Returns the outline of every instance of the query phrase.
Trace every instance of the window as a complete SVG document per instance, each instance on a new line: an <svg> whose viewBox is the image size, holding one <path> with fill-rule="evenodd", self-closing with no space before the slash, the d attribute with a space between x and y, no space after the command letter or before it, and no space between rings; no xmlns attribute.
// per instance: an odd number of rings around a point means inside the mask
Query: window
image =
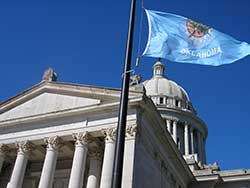
<svg viewBox="0 0 250 188"><path fill-rule="evenodd" d="M160 75L160 68L158 68L156 69L157 75Z"/></svg>
<svg viewBox="0 0 250 188"><path fill-rule="evenodd" d="M159 102L159 104L163 104L164 102L164 98L162 97L160 97Z"/></svg>
<svg viewBox="0 0 250 188"><path fill-rule="evenodd" d="M178 106L179 101L177 100L175 100L175 106L179 107Z"/></svg>

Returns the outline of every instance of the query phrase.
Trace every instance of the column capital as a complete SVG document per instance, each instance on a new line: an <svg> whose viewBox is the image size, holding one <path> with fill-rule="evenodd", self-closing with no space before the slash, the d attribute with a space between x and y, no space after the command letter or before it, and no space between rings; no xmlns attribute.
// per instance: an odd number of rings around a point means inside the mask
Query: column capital
<svg viewBox="0 0 250 188"><path fill-rule="evenodd" d="M88 144L93 138L87 133L89 132L84 132L82 133L77 133L72 135L75 141L75 148L72 166L70 176L68 187L69 188L78 188L83 187L84 171L85 171L86 161L88 150Z"/></svg>
<svg viewBox="0 0 250 188"><path fill-rule="evenodd" d="M81 145L82 145L86 146L89 142L93 141L93 137L87 132L82 132L84 133L80 133L72 134L74 141L75 139L75 144L76 146Z"/></svg>
<svg viewBox="0 0 250 188"><path fill-rule="evenodd" d="M108 142L113 142L115 140L116 134L116 128L110 128L106 129L102 131L105 137L105 141Z"/></svg>
<svg viewBox="0 0 250 188"><path fill-rule="evenodd" d="M15 163L10 180L8 184L7 183L7 188L21 188L22 186L24 177L30 152L34 148L33 143L32 145L30 141L18 141L20 142L16 142L16 146L18 149L18 150Z"/></svg>
<svg viewBox="0 0 250 188"><path fill-rule="evenodd" d="M52 149L56 150L60 148L62 145L63 141L59 136L55 136L53 137L45 138L44 141L47 145L47 149Z"/></svg>
<svg viewBox="0 0 250 188"><path fill-rule="evenodd" d="M88 154L88 155L90 159L99 160L101 159L103 151L102 150L100 147L91 147L90 149L89 147Z"/></svg>
<svg viewBox="0 0 250 188"><path fill-rule="evenodd" d="M34 145L29 141L19 141L21 142L16 142L16 146L18 150L18 153L29 153L33 148L34 150Z"/></svg>
<svg viewBox="0 0 250 188"><path fill-rule="evenodd" d="M177 124L178 122L178 120L176 119L171 120L173 121L173 124Z"/></svg>
<svg viewBox="0 0 250 188"><path fill-rule="evenodd" d="M133 124L135 125L128 125L126 128L126 138L135 138L136 134L138 131L138 129L137 124Z"/></svg>

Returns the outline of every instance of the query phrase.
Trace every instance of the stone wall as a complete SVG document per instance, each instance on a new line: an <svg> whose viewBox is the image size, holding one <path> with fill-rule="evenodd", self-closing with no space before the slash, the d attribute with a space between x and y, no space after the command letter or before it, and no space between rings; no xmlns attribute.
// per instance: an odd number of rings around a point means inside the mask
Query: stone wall
<svg viewBox="0 0 250 188"><path fill-rule="evenodd" d="M148 188L156 187L159 188L186 188L188 183L186 182L191 179L188 175L189 172L186 171L185 166L186 164L182 165L182 164L178 159L181 154L177 149L172 139L168 132L164 128L166 124L162 124L161 118L158 123L155 119L151 119L150 115L145 114L141 117L137 117L140 122L138 125L138 133L136 137L135 152L135 157L133 179L133 188L141 188L139 187ZM170 144L168 139L171 139L171 143Z"/></svg>

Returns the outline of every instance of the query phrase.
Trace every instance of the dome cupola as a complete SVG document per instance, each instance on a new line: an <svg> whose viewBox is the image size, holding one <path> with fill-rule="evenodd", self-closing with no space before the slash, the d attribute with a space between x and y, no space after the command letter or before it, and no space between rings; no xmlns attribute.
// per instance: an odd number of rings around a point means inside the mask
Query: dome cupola
<svg viewBox="0 0 250 188"><path fill-rule="evenodd" d="M205 124L197 115L194 109L187 93L184 89L175 82L168 79L164 76L165 66L160 62L160 58L158 60L153 66L153 74L152 78L143 82L146 91L146 95L151 98L160 114L166 123L166 129L171 135L179 150L188 163L192 164L194 163L189 161L195 161L198 163L202 164L206 163L206 158L205 145L207 134L207 128Z"/></svg>
<svg viewBox="0 0 250 188"><path fill-rule="evenodd" d="M165 68L164 65L160 62L160 58L154 65L153 67L153 71L154 77L158 76L159 77L163 77L164 75Z"/></svg>
<svg viewBox="0 0 250 188"><path fill-rule="evenodd" d="M194 111L190 102L189 97L185 90L175 82L168 79L164 76L165 66L161 63L159 59L158 60L153 66L153 77L150 79L143 82L143 84L146 90L146 94L153 100L156 105L166 105L169 107L175 107Z"/></svg>

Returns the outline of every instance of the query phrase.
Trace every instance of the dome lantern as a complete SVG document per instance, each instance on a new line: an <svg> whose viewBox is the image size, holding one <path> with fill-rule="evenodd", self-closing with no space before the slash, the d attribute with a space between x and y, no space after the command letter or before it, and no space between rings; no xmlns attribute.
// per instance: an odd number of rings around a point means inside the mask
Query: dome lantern
<svg viewBox="0 0 250 188"><path fill-rule="evenodd" d="M160 61L160 57L157 62L154 64L153 68L153 72L154 76L164 77L162 76L164 76L164 72L165 70L164 63L163 65Z"/></svg>
<svg viewBox="0 0 250 188"><path fill-rule="evenodd" d="M158 60L153 66L153 76L151 79L147 80L144 81L143 84L146 90L146 94L153 99L154 98L161 98L163 97L163 99L158 99L163 101L163 103L167 105L169 103L172 103L168 105L172 105L179 107L187 108L187 106L190 102L189 97L185 90L175 82L170 80L165 77L164 73L165 69L164 64L161 63L159 58ZM157 99L155 100L157 101L159 100ZM165 96L166 99L164 99ZM168 97L169 100L167 100Z"/></svg>

